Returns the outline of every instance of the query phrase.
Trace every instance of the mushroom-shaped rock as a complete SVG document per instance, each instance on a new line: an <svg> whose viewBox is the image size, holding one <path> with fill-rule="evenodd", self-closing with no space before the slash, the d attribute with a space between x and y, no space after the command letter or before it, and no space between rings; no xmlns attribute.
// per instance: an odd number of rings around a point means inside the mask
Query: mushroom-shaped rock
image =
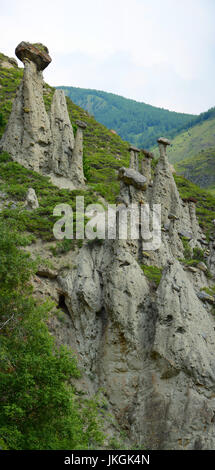
<svg viewBox="0 0 215 470"><path fill-rule="evenodd" d="M74 147L74 138L73 129L68 113L65 95L63 90L56 89L54 94L51 106L50 115L50 120L52 136L52 161L51 166L54 173L61 176L65 177L70 178L70 165L72 157L72 151Z"/></svg>
<svg viewBox="0 0 215 470"><path fill-rule="evenodd" d="M37 66L38 71L42 71L43 70L49 65L52 59L49 55L49 51L48 51L47 47L40 43L33 44L26 42L23 41L16 47L15 52L16 56L24 63L26 62L24 61L29 61L34 62Z"/></svg>
<svg viewBox="0 0 215 470"><path fill-rule="evenodd" d="M136 170L134 171L138 171L139 169L139 164L138 155L140 151L139 149L132 145L129 146L130 158L130 168Z"/></svg>
<svg viewBox="0 0 215 470"><path fill-rule="evenodd" d="M168 139L161 137L157 140L158 143L163 145L166 146L171 145L171 143Z"/></svg>
<svg viewBox="0 0 215 470"><path fill-rule="evenodd" d="M185 237L186 239L191 240L193 237L192 233L188 231L184 230L180 230L179 232L178 230L178 235L181 237Z"/></svg>
<svg viewBox="0 0 215 470"><path fill-rule="evenodd" d="M151 181L151 163L154 157L153 153L148 151L149 150L141 149L141 154L145 157L141 159L141 172L146 178L149 185Z"/></svg>
<svg viewBox="0 0 215 470"><path fill-rule="evenodd" d="M86 129L87 128L87 124L85 122L78 120L77 119L76 124L77 126L82 129Z"/></svg>
<svg viewBox="0 0 215 470"><path fill-rule="evenodd" d="M143 153L146 158L154 159L152 158L154 158L154 154L153 153L148 151L145 149L141 149L142 154Z"/></svg>
<svg viewBox="0 0 215 470"><path fill-rule="evenodd" d="M214 297L210 295L203 291L201 291L197 293L198 298L204 302L209 302L207 303L214 304L215 302L215 301Z"/></svg>
<svg viewBox="0 0 215 470"><path fill-rule="evenodd" d="M179 216L178 218L175 214L172 213L169 213L168 218L170 220L174 220L172 221L179 220Z"/></svg>
<svg viewBox="0 0 215 470"><path fill-rule="evenodd" d="M157 140L157 141L159 145L160 155L160 159L164 161L165 163L166 159L166 147L172 144L170 142L168 139L161 137Z"/></svg>
<svg viewBox="0 0 215 470"><path fill-rule="evenodd" d="M202 271L205 272L207 272L208 269L205 263L203 262L201 262L197 264L197 268Z"/></svg>
<svg viewBox="0 0 215 470"><path fill-rule="evenodd" d="M123 167L119 169L118 178L118 179L122 181L127 185L131 185L135 187L144 191L147 189L147 181L145 177L138 172L131 168L127 168Z"/></svg>

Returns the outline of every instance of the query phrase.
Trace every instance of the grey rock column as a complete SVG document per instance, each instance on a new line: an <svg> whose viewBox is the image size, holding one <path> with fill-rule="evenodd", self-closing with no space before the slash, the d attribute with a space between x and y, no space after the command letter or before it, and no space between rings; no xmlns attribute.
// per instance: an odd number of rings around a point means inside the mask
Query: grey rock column
<svg viewBox="0 0 215 470"><path fill-rule="evenodd" d="M75 138L75 143L72 158L72 162L70 170L71 177L75 184L81 184L81 185L85 184L85 182L83 170L83 132L85 128L86 130L87 124L83 122L78 120L77 122L76 120L77 130Z"/></svg>
<svg viewBox="0 0 215 470"><path fill-rule="evenodd" d="M170 142L168 139L160 137L157 141L159 146L160 156L160 161L164 163L162 164L165 166L169 165L166 152L166 147L172 144Z"/></svg>
<svg viewBox="0 0 215 470"><path fill-rule="evenodd" d="M196 238L197 239L199 235L199 226L198 221L196 215L196 206L194 202L190 201L189 204L189 209L191 225L194 238Z"/></svg>
<svg viewBox="0 0 215 470"><path fill-rule="evenodd" d="M139 171L139 162L138 155L140 151L139 149L133 146L131 146L129 147L130 157L130 164L129 166L130 168L136 170L134 171Z"/></svg>
<svg viewBox="0 0 215 470"><path fill-rule="evenodd" d="M38 198L37 197L35 190L33 188L29 188L27 194L25 203L25 207L30 210L39 208Z"/></svg>
<svg viewBox="0 0 215 470"><path fill-rule="evenodd" d="M168 215L173 212L177 217L181 217L181 202L177 187L169 165L168 159L166 153L166 146L171 144L168 140L163 138L158 139L160 153L160 157L156 166L153 184L151 198L151 204L161 204L162 208L162 212L161 216L163 225L169 223ZM178 221L174 227L176 232Z"/></svg>
<svg viewBox="0 0 215 470"><path fill-rule="evenodd" d="M141 160L141 173L146 177L148 185L151 181L151 164L152 160L154 157L153 153L146 151L148 150L143 149L140 151L144 154L145 158Z"/></svg>
<svg viewBox="0 0 215 470"><path fill-rule="evenodd" d="M120 180L120 193L118 198L118 202L125 204L127 206L133 203L142 203L144 198L144 194L147 189L147 181L145 177L138 172L131 168L123 167L119 169L118 180Z"/></svg>

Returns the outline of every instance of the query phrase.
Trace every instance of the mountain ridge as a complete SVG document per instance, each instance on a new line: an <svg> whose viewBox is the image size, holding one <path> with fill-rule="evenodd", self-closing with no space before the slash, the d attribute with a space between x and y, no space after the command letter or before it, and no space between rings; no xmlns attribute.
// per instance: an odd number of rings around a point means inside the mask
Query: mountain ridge
<svg viewBox="0 0 215 470"><path fill-rule="evenodd" d="M96 120L100 122L110 129L114 129L123 139L129 141L136 146L149 148L156 143L157 136L164 134L170 138L186 125L190 124L197 116L191 114L179 113L154 106L118 95L98 90L78 88L74 87L59 86L55 88L63 89L65 93L72 101L86 110L86 111L95 116Z"/></svg>
<svg viewBox="0 0 215 470"><path fill-rule="evenodd" d="M185 177L202 188L207 188L214 191L215 187L215 118L211 117L204 121L197 124L188 130L177 135L172 141L172 146L169 155L169 160L175 167L177 172ZM158 152L155 148L155 156L158 157Z"/></svg>

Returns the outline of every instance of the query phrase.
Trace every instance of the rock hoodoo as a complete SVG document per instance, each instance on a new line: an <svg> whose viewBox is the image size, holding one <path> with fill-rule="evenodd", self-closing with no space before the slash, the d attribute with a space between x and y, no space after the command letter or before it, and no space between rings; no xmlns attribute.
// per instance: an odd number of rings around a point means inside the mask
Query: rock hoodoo
<svg viewBox="0 0 215 470"><path fill-rule="evenodd" d="M140 150L134 146L131 145L129 148L130 156L130 168L135 170L138 171L139 171L139 162L138 155L140 152Z"/></svg>
<svg viewBox="0 0 215 470"><path fill-rule="evenodd" d="M139 172L134 170L130 168L129 169L122 167L119 171L118 178L126 184L128 185L132 185L138 189L145 190L147 186L147 182L145 176L141 175Z"/></svg>
<svg viewBox="0 0 215 470"><path fill-rule="evenodd" d="M47 47L40 43L35 44L31 44L23 41L16 47L15 52L16 56L24 63L28 61L33 62L37 65L38 72L43 70L50 64L52 59L49 55L49 51L48 51Z"/></svg>
<svg viewBox="0 0 215 470"><path fill-rule="evenodd" d="M73 157L71 169L72 177L76 180L81 184L84 184L83 169L83 133L87 126L84 122L78 120L76 121L77 129L75 141L75 144L73 152Z"/></svg>
<svg viewBox="0 0 215 470"><path fill-rule="evenodd" d="M50 64L51 60L48 49L40 43L32 44L25 42L21 42L17 47L15 52L17 56L24 64L24 69L23 78L14 101L12 110L6 130L0 142L0 148L11 154L12 158L22 164L26 167L38 172L55 177L55 184L58 184L58 178L65 178L71 181L75 187L84 185L83 162L83 140L82 129L78 128L77 134L75 139L67 108L64 92L60 90L56 90L54 94L49 117L46 111L43 96L43 80L42 71Z"/></svg>
<svg viewBox="0 0 215 470"><path fill-rule="evenodd" d="M162 204L163 209L162 212L162 220L163 224L168 223L168 217L169 213L173 213L180 218L181 214L181 201L179 195L169 164L166 152L166 147L171 144L167 139L159 138L158 141L160 153L160 157L157 165L155 170L154 181L152 191L151 200L153 204Z"/></svg>
<svg viewBox="0 0 215 470"><path fill-rule="evenodd" d="M149 185L151 182L151 163L154 157L153 153L148 151L144 149L142 149L141 152L144 156L141 161L141 172L146 178Z"/></svg>
<svg viewBox="0 0 215 470"><path fill-rule="evenodd" d="M72 125L68 114L65 96L63 90L55 90L51 106L50 117L51 130L52 138L52 150L51 148L52 160L50 165L53 172L57 175L66 177L71 178L71 171L70 171L72 163L74 144L74 137Z"/></svg>

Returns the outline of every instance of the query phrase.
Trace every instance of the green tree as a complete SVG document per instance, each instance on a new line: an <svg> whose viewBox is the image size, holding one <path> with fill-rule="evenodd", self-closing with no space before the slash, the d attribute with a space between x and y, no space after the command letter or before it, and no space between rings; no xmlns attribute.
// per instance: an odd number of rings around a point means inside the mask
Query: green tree
<svg viewBox="0 0 215 470"><path fill-rule="evenodd" d="M48 330L45 320L51 307L50 303L39 304L32 296L29 279L35 268L34 264L28 255L17 247L22 241L20 236L1 222L0 227L0 370L0 433L1 445L9 449L83 449L95 446L102 441L103 437L98 411L98 404L96 400L85 400L78 395L71 383L72 378L80 376L75 359L70 350L63 347L57 347L53 338Z"/></svg>

